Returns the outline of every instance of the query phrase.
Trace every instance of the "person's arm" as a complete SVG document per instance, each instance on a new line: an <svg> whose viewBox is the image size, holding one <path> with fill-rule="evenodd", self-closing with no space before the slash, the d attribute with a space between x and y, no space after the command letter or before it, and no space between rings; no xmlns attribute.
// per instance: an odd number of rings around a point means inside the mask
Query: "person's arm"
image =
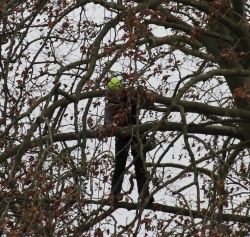
<svg viewBox="0 0 250 237"><path fill-rule="evenodd" d="M106 126L110 124L112 124L113 120L113 114L111 108L112 104L111 106L107 101L105 105L104 116L104 125Z"/></svg>

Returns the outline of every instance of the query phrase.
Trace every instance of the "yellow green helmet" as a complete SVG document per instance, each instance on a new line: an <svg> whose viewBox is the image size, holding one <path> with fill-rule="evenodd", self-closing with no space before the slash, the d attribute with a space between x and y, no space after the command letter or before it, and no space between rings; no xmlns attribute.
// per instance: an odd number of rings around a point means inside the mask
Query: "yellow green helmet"
<svg viewBox="0 0 250 237"><path fill-rule="evenodd" d="M107 85L107 88L113 90L117 90L122 89L123 85L122 87L122 83L120 79L116 77L115 77L111 78L111 79Z"/></svg>

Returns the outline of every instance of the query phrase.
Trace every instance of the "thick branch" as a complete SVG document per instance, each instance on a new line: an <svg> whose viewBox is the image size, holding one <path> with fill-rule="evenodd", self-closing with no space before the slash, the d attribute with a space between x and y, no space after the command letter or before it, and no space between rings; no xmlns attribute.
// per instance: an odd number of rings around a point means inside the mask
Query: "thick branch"
<svg viewBox="0 0 250 237"><path fill-rule="evenodd" d="M242 134L242 129L237 127L221 126L203 126L195 124L191 124L187 126L187 128L189 133L205 134L210 135L216 135L229 136L234 137L239 139L243 139ZM81 132L81 133L85 132L86 138L97 138L102 139L103 137L107 137L113 135L115 136L121 134L128 135L133 133L134 127L127 127L121 128L117 127L114 132L112 129L105 129L89 130ZM140 133L143 133L153 131L157 125L158 130L163 132L170 131L178 131L182 132L183 128L181 123L172 122L168 122L162 123L159 127L157 122L149 122L151 123L146 123L139 126ZM70 132L68 133L59 133L54 136L54 142L65 141L70 141L78 139L78 135L74 132ZM4 162L9 158L15 155L18 151L22 145L17 145L9 150L8 153L4 153L0 155L0 164ZM49 137L50 136L43 136L41 139L41 137L31 141L27 144L26 149L28 149L32 144L32 148L42 143L45 144Z"/></svg>
<svg viewBox="0 0 250 237"><path fill-rule="evenodd" d="M184 208L178 207L169 206L160 204L151 204L145 208L154 211L159 211L167 213L171 213L177 215L191 216L190 215L190 211L191 211L192 214L194 218L199 218L201 219L211 217L215 214L214 213L210 213L205 209L199 212L199 211L194 210L189 210ZM88 203L102 204L115 207L114 208L114 209L123 208L129 210L137 210L138 206L138 203L128 203L124 202L110 203L108 200L107 202L101 201L94 201L90 200ZM222 219L220 220L228 222L229 221L243 223L249 223L250 221L250 217L248 216L232 214L222 214Z"/></svg>

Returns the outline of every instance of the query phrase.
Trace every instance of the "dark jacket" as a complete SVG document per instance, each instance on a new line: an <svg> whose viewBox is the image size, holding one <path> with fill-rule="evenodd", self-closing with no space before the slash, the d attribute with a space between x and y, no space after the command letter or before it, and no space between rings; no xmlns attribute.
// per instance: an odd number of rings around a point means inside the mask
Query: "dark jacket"
<svg viewBox="0 0 250 237"><path fill-rule="evenodd" d="M104 116L104 124L106 125L111 124L115 124L121 126L126 126L130 124L135 124L136 122L136 107L137 103L136 96L136 92L134 91L129 91L125 89L121 89L123 90L115 91L108 91L106 96L105 98L106 102Z"/></svg>

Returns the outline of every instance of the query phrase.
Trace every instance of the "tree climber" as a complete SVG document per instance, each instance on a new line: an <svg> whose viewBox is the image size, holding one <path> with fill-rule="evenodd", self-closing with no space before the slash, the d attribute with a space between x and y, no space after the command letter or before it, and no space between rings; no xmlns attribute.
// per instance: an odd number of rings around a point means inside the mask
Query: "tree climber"
<svg viewBox="0 0 250 237"><path fill-rule="evenodd" d="M135 173L137 184L139 196L140 198L144 197L145 198L149 196L148 180L147 175L147 170L145 166L146 152L153 149L149 146L146 147L145 145L147 141L146 136L142 134L139 138L136 134L128 135L121 135L116 136L115 145L115 166L111 184L111 199L118 201L122 199L121 191L126 165L129 149L131 146L131 152L133 159L135 169ZM109 82L107 86L106 104L105 109L104 121L105 125L114 124L121 127L132 125L136 125L137 121L137 114L138 94L138 90L127 89L123 88L122 82L116 77L113 77ZM149 201L149 203L155 202L152 196ZM140 144L144 148L140 150Z"/></svg>

